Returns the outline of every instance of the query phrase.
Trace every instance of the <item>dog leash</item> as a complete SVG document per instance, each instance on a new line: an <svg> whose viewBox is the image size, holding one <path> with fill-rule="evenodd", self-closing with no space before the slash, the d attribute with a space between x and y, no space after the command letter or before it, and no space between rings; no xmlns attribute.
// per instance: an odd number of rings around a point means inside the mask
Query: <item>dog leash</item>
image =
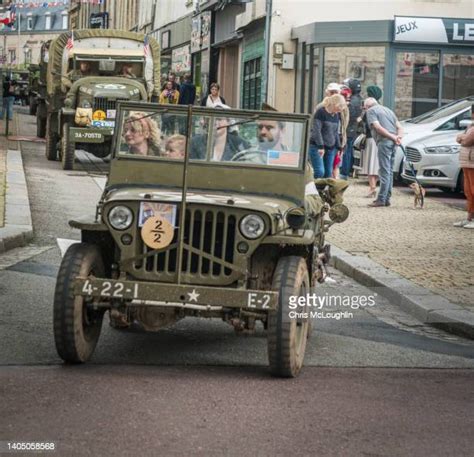
<svg viewBox="0 0 474 457"><path fill-rule="evenodd" d="M412 162L408 160L408 157L405 148L401 143L400 145L398 145L401 149L408 164L412 173L414 180L418 185L420 190L421 206L422 209L424 207L424 203L423 188L417 178L417 174Z"/></svg>

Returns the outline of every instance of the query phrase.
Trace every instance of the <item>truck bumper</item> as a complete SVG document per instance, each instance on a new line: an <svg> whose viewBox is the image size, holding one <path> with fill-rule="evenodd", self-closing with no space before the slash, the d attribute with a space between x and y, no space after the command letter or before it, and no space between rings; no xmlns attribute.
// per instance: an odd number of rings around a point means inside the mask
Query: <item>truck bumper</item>
<svg viewBox="0 0 474 457"><path fill-rule="evenodd" d="M77 277L74 283L74 294L79 296L125 301L134 306L172 306L178 308L212 309L216 307L237 308L244 308L252 310L261 310L268 311L277 309L279 293L274 291L245 290L230 288L219 288L203 286L182 285L136 281L126 281L98 278L85 278Z"/></svg>
<svg viewBox="0 0 474 457"><path fill-rule="evenodd" d="M113 135L113 129L107 128L87 128L69 127L69 140L73 142L80 143L103 143L107 139Z"/></svg>

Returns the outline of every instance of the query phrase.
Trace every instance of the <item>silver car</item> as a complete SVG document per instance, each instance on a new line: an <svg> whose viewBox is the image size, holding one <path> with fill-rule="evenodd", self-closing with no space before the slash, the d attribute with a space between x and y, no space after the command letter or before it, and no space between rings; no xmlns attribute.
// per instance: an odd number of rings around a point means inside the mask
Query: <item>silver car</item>
<svg viewBox="0 0 474 457"><path fill-rule="evenodd" d="M417 177L422 185L429 185L452 189L459 187L462 177L457 160L458 146L454 139L463 129L461 121L470 119L471 113L471 107L474 103L474 95L448 104L413 118L401 122L404 133L402 143L410 157L410 161L414 164L416 171L419 167L421 172L417 172ZM397 148L394 165L394 178L401 176L402 180L413 181L412 174L404 164L404 155L401 148ZM354 168L361 168L363 156L360 151L354 149Z"/></svg>
<svg viewBox="0 0 474 457"><path fill-rule="evenodd" d="M462 191L463 177L458 158L460 147L456 142L456 137L466 126L471 118L471 108L474 103L474 96L466 99L460 100L412 119L403 123L405 133L403 141L407 157L404 162L402 178L407 181L414 181L413 172L409 163L413 165L418 181L425 186L439 187L444 190ZM400 147L396 154L404 156Z"/></svg>

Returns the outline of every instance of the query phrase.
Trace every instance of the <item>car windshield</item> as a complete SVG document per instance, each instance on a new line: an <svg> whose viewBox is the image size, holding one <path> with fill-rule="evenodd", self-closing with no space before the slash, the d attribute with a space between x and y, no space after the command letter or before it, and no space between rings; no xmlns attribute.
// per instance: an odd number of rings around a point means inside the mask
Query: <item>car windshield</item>
<svg viewBox="0 0 474 457"><path fill-rule="evenodd" d="M454 102L423 114L406 121L415 124L422 124L434 122L453 115L474 104L474 99L467 99Z"/></svg>
<svg viewBox="0 0 474 457"><path fill-rule="evenodd" d="M210 114L193 114L191 122L189 161L201 161L231 164L249 164L270 167L280 167L301 168L304 156L305 122L301 120L290 120L274 115L267 115L263 112L244 114L240 112L233 114L231 110L216 109ZM187 112L172 113L164 108L162 112L153 112L138 110L125 110L121 117L120 141L118 145L118 156L133 156L155 160L160 159L179 161L184 161L188 120Z"/></svg>

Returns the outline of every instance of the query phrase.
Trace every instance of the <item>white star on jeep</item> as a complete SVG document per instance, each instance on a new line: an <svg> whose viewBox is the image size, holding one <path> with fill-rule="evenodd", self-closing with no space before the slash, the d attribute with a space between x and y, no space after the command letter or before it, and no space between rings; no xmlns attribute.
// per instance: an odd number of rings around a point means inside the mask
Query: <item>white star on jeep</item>
<svg viewBox="0 0 474 457"><path fill-rule="evenodd" d="M197 300L200 295L201 294L196 293L196 291L194 288L192 292L188 292L190 302L193 301L197 302Z"/></svg>

